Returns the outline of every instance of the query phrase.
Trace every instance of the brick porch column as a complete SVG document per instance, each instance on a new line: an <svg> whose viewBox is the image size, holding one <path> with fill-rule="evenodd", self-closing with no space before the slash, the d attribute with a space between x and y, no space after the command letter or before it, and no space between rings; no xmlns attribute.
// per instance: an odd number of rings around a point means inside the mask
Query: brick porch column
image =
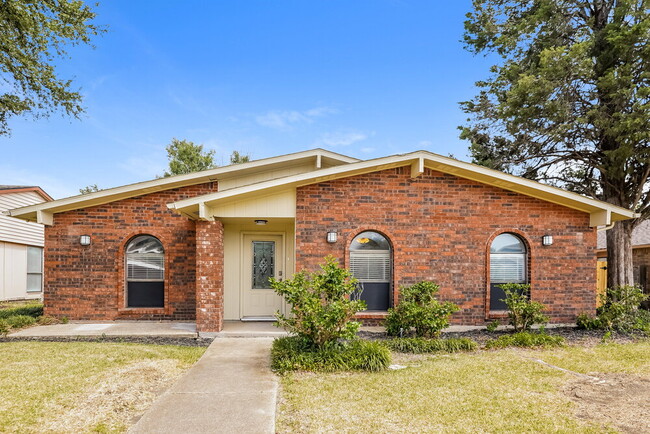
<svg viewBox="0 0 650 434"><path fill-rule="evenodd" d="M223 281L224 271L223 234L223 224L219 221L196 221L196 316L197 332L216 332L221 331L223 325L224 307L223 303L224 291Z"/></svg>

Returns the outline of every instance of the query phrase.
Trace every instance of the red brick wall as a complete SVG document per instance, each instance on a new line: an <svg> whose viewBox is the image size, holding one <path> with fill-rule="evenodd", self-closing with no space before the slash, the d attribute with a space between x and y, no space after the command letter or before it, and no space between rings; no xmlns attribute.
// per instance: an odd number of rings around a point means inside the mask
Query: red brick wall
<svg viewBox="0 0 650 434"><path fill-rule="evenodd" d="M489 291L488 260L489 245L495 236L503 232L518 233L528 243L532 298L546 304L552 322L572 322L580 312L593 312L595 308L596 271L595 266L596 232L589 225L589 216L584 213L515 193L427 169L423 175L415 179L410 179L410 167L403 167L297 188L296 267L314 269L326 254L332 254L344 264L348 262L348 245L357 234L365 230L376 230L388 237L393 247L393 279L394 299L398 297L398 286L431 279L441 285L440 298L453 301L462 307L452 318L452 323L481 325L486 322ZM337 230L339 240L332 245L326 242L327 230ZM554 235L554 245L545 247L540 244L544 234Z"/></svg>
<svg viewBox="0 0 650 434"><path fill-rule="evenodd" d="M195 222L168 209L166 203L217 191L217 183L207 183L139 196L103 205L61 213L54 215L54 225L45 229L45 270L44 296L45 314L77 320L150 319L194 320L196 311L195 292L196 279L195 274ZM165 250L165 308L125 308L124 250L129 240L140 234L147 234L157 237L162 243ZM91 235L92 241L90 246L80 246L79 235Z"/></svg>
<svg viewBox="0 0 650 434"><path fill-rule="evenodd" d="M224 312L224 287L223 283L224 269L223 234L224 229L222 222L196 221L196 316L197 330L201 332L217 332L221 331Z"/></svg>

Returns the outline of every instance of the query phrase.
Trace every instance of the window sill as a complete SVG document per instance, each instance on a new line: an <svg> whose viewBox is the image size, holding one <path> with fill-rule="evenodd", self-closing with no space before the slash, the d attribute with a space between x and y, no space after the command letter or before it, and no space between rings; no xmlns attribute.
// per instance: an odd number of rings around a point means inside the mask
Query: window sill
<svg viewBox="0 0 650 434"><path fill-rule="evenodd" d="M126 307L118 309L118 312L132 312L153 313L164 313L166 309L163 307Z"/></svg>

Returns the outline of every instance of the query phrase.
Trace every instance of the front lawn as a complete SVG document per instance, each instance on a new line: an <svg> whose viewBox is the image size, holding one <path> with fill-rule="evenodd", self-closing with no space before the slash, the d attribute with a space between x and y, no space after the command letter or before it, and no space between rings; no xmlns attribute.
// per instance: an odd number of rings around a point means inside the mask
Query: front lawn
<svg viewBox="0 0 650 434"><path fill-rule="evenodd" d="M631 344L609 344L592 347L570 347L548 350L532 350L510 349L464 354L427 356L395 355L394 362L408 367L404 369L377 373L291 374L282 379L282 391L277 422L277 432L350 432L362 430L368 432L597 432L619 429L630 432L650 432L650 342ZM568 373L536 361L536 359L574 372Z"/></svg>
<svg viewBox="0 0 650 434"><path fill-rule="evenodd" d="M80 342L0 342L2 358L0 365L0 432L122 432L152 403L156 396L167 388L204 353L205 348L131 344Z"/></svg>

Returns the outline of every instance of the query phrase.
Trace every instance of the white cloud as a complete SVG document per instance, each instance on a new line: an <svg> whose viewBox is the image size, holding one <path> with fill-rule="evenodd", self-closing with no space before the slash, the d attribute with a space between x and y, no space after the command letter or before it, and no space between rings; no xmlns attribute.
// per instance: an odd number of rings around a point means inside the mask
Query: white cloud
<svg viewBox="0 0 650 434"><path fill-rule="evenodd" d="M369 134L357 131L348 131L346 132L341 132L327 133L322 136L315 144L317 146L329 146L333 147L344 146L348 146L358 142L363 141L375 133Z"/></svg>
<svg viewBox="0 0 650 434"><path fill-rule="evenodd" d="M255 120L259 125L270 128L280 130L288 130L297 124L306 123L311 123L317 118L323 117L337 112L333 109L328 107L318 107L303 111L298 111L294 110L286 111L270 111L264 114L256 116Z"/></svg>
<svg viewBox="0 0 650 434"><path fill-rule="evenodd" d="M375 151L376 149L372 147L364 147L359 150L363 153L371 153Z"/></svg>

